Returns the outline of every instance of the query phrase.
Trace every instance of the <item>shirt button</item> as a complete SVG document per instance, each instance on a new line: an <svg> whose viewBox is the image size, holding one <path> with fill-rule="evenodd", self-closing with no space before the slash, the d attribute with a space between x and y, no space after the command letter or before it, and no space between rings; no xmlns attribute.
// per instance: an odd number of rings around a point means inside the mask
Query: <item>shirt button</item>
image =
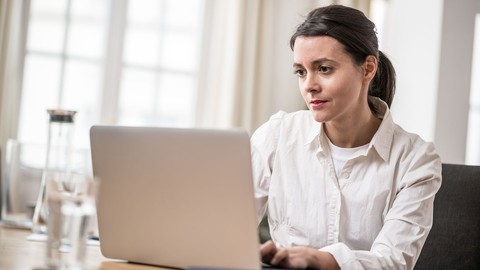
<svg viewBox="0 0 480 270"><path fill-rule="evenodd" d="M343 178L348 179L350 177L350 173L346 172L344 173L343 174Z"/></svg>

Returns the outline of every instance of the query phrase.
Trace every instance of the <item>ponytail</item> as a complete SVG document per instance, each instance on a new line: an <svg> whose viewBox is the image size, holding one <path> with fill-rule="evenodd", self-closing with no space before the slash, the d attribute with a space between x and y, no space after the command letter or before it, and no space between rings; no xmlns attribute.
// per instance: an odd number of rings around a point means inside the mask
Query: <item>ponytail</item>
<svg viewBox="0 0 480 270"><path fill-rule="evenodd" d="M372 101L372 97L377 97L387 103L388 107L390 107L392 103L395 92L396 84L396 75L395 70L391 62L385 54L379 50L379 55L377 72L372 81L369 88L368 95L368 103L371 110L376 114L378 114L378 109L374 106L374 102Z"/></svg>

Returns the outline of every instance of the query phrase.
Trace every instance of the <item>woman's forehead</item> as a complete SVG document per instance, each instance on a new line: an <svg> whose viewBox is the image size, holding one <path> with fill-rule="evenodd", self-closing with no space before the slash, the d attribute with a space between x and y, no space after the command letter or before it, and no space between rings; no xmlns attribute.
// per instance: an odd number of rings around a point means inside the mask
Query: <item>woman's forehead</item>
<svg viewBox="0 0 480 270"><path fill-rule="evenodd" d="M293 50L294 62L300 64L305 63L309 63L315 61L319 59L330 59L336 61L349 61L350 59L349 55L345 52L344 47L338 40L329 36L299 36L296 40Z"/></svg>

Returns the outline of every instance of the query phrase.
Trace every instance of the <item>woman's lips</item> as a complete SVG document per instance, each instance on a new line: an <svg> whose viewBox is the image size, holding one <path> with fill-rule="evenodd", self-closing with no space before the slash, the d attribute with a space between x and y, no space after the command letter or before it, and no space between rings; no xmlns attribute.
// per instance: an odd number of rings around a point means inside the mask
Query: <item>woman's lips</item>
<svg viewBox="0 0 480 270"><path fill-rule="evenodd" d="M319 109L323 107L327 102L326 100L311 100L310 103L311 109Z"/></svg>

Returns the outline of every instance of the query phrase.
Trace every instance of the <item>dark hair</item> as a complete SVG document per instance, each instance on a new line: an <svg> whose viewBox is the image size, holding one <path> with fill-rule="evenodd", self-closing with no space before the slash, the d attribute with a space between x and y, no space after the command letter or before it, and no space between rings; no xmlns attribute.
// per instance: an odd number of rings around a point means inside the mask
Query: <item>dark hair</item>
<svg viewBox="0 0 480 270"><path fill-rule="evenodd" d="M290 46L293 51L296 38L300 36L320 36L325 35L336 39L343 45L346 52L351 55L356 64L361 65L365 60L367 56L372 55L376 57L378 62L378 67L375 76L370 84L368 92L369 97L368 102L370 109L377 114L378 110L373 104L371 100L371 96L381 98L390 108L395 92L395 71L392 64L385 54L378 50L378 42L375 24L372 22L359 10L341 5L332 5L315 9L309 13L305 21L297 27L296 31L292 36L290 40Z"/></svg>

